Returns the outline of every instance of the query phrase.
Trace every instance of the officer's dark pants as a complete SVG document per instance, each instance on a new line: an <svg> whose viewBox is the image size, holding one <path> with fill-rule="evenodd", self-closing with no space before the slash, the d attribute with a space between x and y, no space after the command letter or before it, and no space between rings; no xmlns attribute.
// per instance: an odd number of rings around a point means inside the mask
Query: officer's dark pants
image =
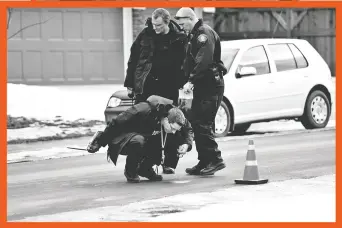
<svg viewBox="0 0 342 228"><path fill-rule="evenodd" d="M137 135L132 138L124 147L120 154L123 155L127 155L125 168L128 173L132 175L136 174L140 162L140 168L144 169L148 169L155 165L160 165L161 161L161 135L159 134L154 136L150 136L147 138L141 135ZM165 153L164 151L165 159L165 165L174 168L176 168L179 159L178 155L177 150L179 146L178 140L176 136L172 134L168 134L165 146Z"/></svg>
<svg viewBox="0 0 342 228"><path fill-rule="evenodd" d="M198 159L202 163L207 164L211 162L216 162L222 160L221 153L216 142L214 137L213 126L215 121L215 117L221 102L223 98L224 87L218 87L213 95L213 93L206 95L204 91L194 91L194 95L192 103L191 112L191 123L193 128L195 139L196 148L198 152Z"/></svg>

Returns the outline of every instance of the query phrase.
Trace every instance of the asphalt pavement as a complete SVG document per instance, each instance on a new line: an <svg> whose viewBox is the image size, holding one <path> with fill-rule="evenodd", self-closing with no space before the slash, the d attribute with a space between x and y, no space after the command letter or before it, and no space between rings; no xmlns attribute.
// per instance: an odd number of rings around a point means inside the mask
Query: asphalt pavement
<svg viewBox="0 0 342 228"><path fill-rule="evenodd" d="M234 179L242 178L248 145L248 140L244 138L231 140L223 139L218 140L227 168L218 172L214 176L204 177L186 175L184 169L197 164L197 155L195 148L181 159L175 175L164 175L163 182L152 182L145 180L138 184L127 183L123 173L125 157L120 156L117 167L107 161L104 153L85 156L72 157L31 162L15 163L7 165L8 184L7 189L8 198L7 205L7 221L15 221L31 217L92 208L110 206L120 207L138 201L155 199L185 193L209 192L224 188L232 188L237 187L234 183ZM254 140L259 169L261 178L268 178L270 182L276 182L293 179L308 178L325 175L335 174L335 164L336 136L335 129L325 129L321 130L293 132L289 134L260 137L255 137Z"/></svg>

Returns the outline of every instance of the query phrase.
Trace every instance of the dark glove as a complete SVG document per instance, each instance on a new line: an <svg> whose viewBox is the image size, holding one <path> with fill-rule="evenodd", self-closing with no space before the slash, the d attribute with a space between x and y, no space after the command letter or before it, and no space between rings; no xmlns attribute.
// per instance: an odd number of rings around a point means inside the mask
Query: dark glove
<svg viewBox="0 0 342 228"><path fill-rule="evenodd" d="M87 147L87 151L90 153L94 153L98 151L101 147L100 143L99 142L100 138L103 133L102 131L99 131L95 133L92 139L89 143Z"/></svg>
<svg viewBox="0 0 342 228"><path fill-rule="evenodd" d="M218 70L222 72L223 76L226 74L227 74L228 70L227 69L222 62L219 62L217 65Z"/></svg>
<svg viewBox="0 0 342 228"><path fill-rule="evenodd" d="M127 87L127 91L128 97L132 99L132 97L133 99L135 95L132 88Z"/></svg>

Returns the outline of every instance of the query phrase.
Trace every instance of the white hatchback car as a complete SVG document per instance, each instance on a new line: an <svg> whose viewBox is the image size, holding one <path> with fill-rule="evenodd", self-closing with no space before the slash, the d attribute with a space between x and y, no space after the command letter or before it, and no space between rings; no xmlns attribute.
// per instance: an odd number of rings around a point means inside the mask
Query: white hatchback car
<svg viewBox="0 0 342 228"><path fill-rule="evenodd" d="M252 123L284 119L293 119L301 122L306 129L323 128L327 125L330 117L332 104L331 93L333 85L331 79L331 73L329 67L319 54L307 41L298 39L242 39L244 40L221 41L221 58L228 70L224 77L225 83L225 90L224 97L215 119L215 137L225 136L230 132L241 134L247 131ZM114 92L110 97L105 110L105 117L107 124L120 113L133 105L133 100L129 98L126 90ZM191 99L179 97L181 102L185 104L185 114L191 105Z"/></svg>
<svg viewBox="0 0 342 228"><path fill-rule="evenodd" d="M221 42L222 54L222 59L229 72L224 76L225 84L225 89L224 98L216 116L215 125L215 132L217 137L224 136L229 132L244 133L249 127L253 123L284 119L294 119L301 122L306 129L323 128L327 125L330 117L332 104L331 91L333 86L331 76L331 72L327 64L317 51L305 40L297 39L242 39L244 40L224 41Z"/></svg>

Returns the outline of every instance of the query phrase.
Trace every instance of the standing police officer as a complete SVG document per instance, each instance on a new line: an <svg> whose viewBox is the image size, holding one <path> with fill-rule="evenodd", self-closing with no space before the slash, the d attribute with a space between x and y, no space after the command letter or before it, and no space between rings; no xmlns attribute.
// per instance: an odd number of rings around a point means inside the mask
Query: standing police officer
<svg viewBox="0 0 342 228"><path fill-rule="evenodd" d="M179 24L188 35L188 43L186 53L186 58L184 62L184 68L188 81L183 88L185 93L189 92L193 89L193 98L191 110L191 122L195 137L196 148L198 152L198 164L191 168L186 168L186 173L193 175L212 175L216 172L226 167L221 156L221 152L219 149L214 137L213 128L216 114L222 100L224 91L224 83L223 76L228 72L221 60L221 48L220 39L218 35L209 25L203 24L203 20L198 18L193 10L185 7L180 9L177 13L175 17Z"/></svg>

